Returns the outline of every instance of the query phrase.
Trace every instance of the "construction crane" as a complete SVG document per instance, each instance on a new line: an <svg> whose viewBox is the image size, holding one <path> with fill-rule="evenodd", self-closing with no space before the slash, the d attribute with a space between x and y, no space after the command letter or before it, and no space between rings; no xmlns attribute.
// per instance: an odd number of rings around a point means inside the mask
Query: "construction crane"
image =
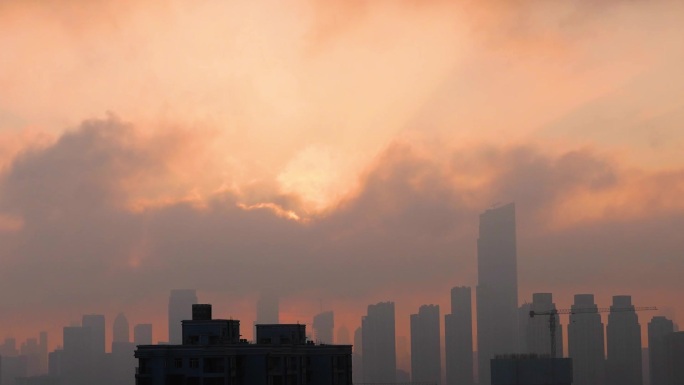
<svg viewBox="0 0 684 385"><path fill-rule="evenodd" d="M650 306L648 307L642 307L606 308L590 308L568 309L556 309L540 312L530 311L529 314L531 318L538 316L549 316L549 324L551 351L551 358L556 358L556 342L555 338L556 334L556 316L560 314L572 314L593 313L616 312L639 311L650 311L659 310L655 307Z"/></svg>

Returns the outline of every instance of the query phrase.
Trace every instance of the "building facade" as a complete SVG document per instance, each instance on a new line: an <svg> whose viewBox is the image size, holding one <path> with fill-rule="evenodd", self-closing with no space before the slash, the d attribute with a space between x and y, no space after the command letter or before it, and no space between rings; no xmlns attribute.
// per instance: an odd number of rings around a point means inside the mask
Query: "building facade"
<svg viewBox="0 0 684 385"><path fill-rule="evenodd" d="M272 324L256 326L256 343L250 343L240 337L239 320L215 320L207 316L206 304L204 309L193 310L193 319L182 321L182 345L140 345L134 355L139 360L135 378L137 385L282 385L290 384L335 385L352 385L351 345L318 345L306 340L305 325Z"/></svg>
<svg viewBox="0 0 684 385"><path fill-rule="evenodd" d="M395 315L395 307L393 302L382 302L380 303L368 306L367 316L362 317L361 327L362 343L362 352L361 356L363 371L363 382L368 383L392 383L396 382L396 373L397 369L396 360Z"/></svg>
<svg viewBox="0 0 684 385"><path fill-rule="evenodd" d="M532 317L528 320L526 329L527 343L527 353L541 355L547 354L552 356L551 347L551 340L550 321L549 317L555 317L555 348L554 357L563 357L563 331L558 314L554 315L539 315ZM557 309L552 297L552 293L533 293L533 300L531 304L530 311L537 313L546 313L551 312Z"/></svg>
<svg viewBox="0 0 684 385"><path fill-rule="evenodd" d="M411 347L411 380L415 383L428 383L436 385L441 384L440 312L438 305L424 305L419 308L419 313L410 315Z"/></svg>
<svg viewBox="0 0 684 385"><path fill-rule="evenodd" d="M135 345L151 345L153 338L153 324L137 324L134 328L134 341Z"/></svg>
<svg viewBox="0 0 684 385"><path fill-rule="evenodd" d="M574 296L574 303L570 309L579 311L570 314L568 328L568 353L573 362L574 385L605 385L605 360L604 327L593 294L579 294Z"/></svg>
<svg viewBox="0 0 684 385"><path fill-rule="evenodd" d="M515 207L513 203L490 209L480 215L479 236L477 241L478 255L478 284L476 290L478 355L479 371L479 384L490 385L490 360L497 355L517 352L518 344L518 303L517 256Z"/></svg>
<svg viewBox="0 0 684 385"><path fill-rule="evenodd" d="M667 378L669 384L674 385L684 385L684 332L673 332L665 336L666 356Z"/></svg>
<svg viewBox="0 0 684 385"><path fill-rule="evenodd" d="M473 369L473 346L472 323L472 295L470 287L454 287L451 291L451 314L445 315L445 347L446 385L472 385L474 382Z"/></svg>
<svg viewBox="0 0 684 385"><path fill-rule="evenodd" d="M551 358L547 356L540 356L533 354L528 355L511 355L499 356L491 361L491 381L492 385L569 385L573 384L572 360L568 358Z"/></svg>
<svg viewBox="0 0 684 385"><path fill-rule="evenodd" d="M334 315L333 311L325 311L314 316L312 325L314 330L314 340L319 343L332 344L334 343Z"/></svg>
<svg viewBox="0 0 684 385"><path fill-rule="evenodd" d="M123 313L119 313L114 321L113 326L112 342L117 343L121 342L128 343L130 340L130 330L129 323L127 319Z"/></svg>
<svg viewBox="0 0 684 385"><path fill-rule="evenodd" d="M671 381L668 379L667 356L666 337L670 334L674 332L674 322L662 316L657 316L652 318L648 325L649 362L649 369L650 385L669 385Z"/></svg>
<svg viewBox="0 0 684 385"><path fill-rule="evenodd" d="M642 359L641 330L637 315L631 302L631 296L622 295L613 297L613 301L608 318L607 331L607 346L606 379L608 385L642 385Z"/></svg>
<svg viewBox="0 0 684 385"><path fill-rule="evenodd" d="M191 319L192 305L198 302L196 291L193 289L180 289L176 290L172 290L170 294L168 308L168 331L169 335L168 344L181 344L182 332L181 322L184 320Z"/></svg>

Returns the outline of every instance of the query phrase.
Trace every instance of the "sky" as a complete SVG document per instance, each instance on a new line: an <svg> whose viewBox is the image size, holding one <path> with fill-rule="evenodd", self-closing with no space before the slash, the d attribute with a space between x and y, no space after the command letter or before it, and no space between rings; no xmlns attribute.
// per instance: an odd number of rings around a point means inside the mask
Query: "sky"
<svg viewBox="0 0 684 385"><path fill-rule="evenodd" d="M388 0L200 1L0 1L0 330L21 339L48 329L52 346L61 343L61 328L88 313L105 313L109 325L121 310L132 323L154 322L155 340L166 340L166 310L169 289L197 288L201 302L213 302L216 315L242 320L247 334L254 319L254 303L262 289L279 292L284 321L308 323L320 308L336 310L336 324L354 331L368 304L386 300L396 301L398 334L408 335L408 318L423 303L437 303L446 314L450 287L476 284L477 215L496 204L516 202L520 299L530 301L532 292L552 292L559 307L568 308L575 293L595 293L600 306L609 306L612 295L631 294L637 306L659 306L660 312L681 321L684 261L684 43L684 3L677 1ZM652 314L639 316L643 327Z"/></svg>

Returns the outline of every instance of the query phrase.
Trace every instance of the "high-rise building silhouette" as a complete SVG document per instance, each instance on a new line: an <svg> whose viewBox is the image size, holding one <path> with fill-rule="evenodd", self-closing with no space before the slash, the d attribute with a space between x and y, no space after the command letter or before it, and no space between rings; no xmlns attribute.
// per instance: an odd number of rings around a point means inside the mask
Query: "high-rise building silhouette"
<svg viewBox="0 0 684 385"><path fill-rule="evenodd" d="M528 353L541 355L546 354L550 355L555 354L555 357L563 357L563 338L562 327L559 316L555 315L538 315L529 319L527 326L527 341ZM533 293L533 300L531 304L531 311L538 313L543 313L552 311L556 309L551 293ZM555 317L555 352L551 353L551 339L550 322L549 317Z"/></svg>
<svg viewBox="0 0 684 385"><path fill-rule="evenodd" d="M570 307L573 311L578 310L578 312L570 314L568 328L568 352L573 361L573 367L574 385L603 385L605 381L605 359L604 328L593 294L576 294L574 298L574 304Z"/></svg>
<svg viewBox="0 0 684 385"><path fill-rule="evenodd" d="M424 305L419 308L419 313L410 315L411 343L411 382L422 383L441 384L441 374L440 319L439 305Z"/></svg>
<svg viewBox="0 0 684 385"><path fill-rule="evenodd" d="M471 385L474 383L473 372L473 348L471 287L455 287L451 289L451 314L445 315L445 347L446 385Z"/></svg>
<svg viewBox="0 0 684 385"><path fill-rule="evenodd" d="M82 315L82 326L89 328L91 333L92 353L97 354L105 354L105 319L104 315L93 314L89 315Z"/></svg>
<svg viewBox="0 0 684 385"><path fill-rule="evenodd" d="M48 369L48 336L47 332L43 331L44 332L40 332L39 337L40 361L40 371L42 374L46 374Z"/></svg>
<svg viewBox="0 0 684 385"><path fill-rule="evenodd" d="M657 316L652 318L648 325L649 364L650 385L669 385L671 382L668 375L666 337L669 334L674 332L674 326L673 321L663 316Z"/></svg>
<svg viewBox="0 0 684 385"><path fill-rule="evenodd" d="M382 302L377 304L368 306L367 315L362 318L362 350L363 382L372 383L393 383L396 379L396 351L395 328L395 308L393 302Z"/></svg>
<svg viewBox="0 0 684 385"><path fill-rule="evenodd" d="M40 349L39 344L37 338L28 338L25 342L21 344L20 353L26 365L26 376L35 376L40 374Z"/></svg>
<svg viewBox="0 0 684 385"><path fill-rule="evenodd" d="M338 328L336 336L336 342L337 344L346 345L351 345L352 341L350 336L349 329L345 326L343 325Z"/></svg>
<svg viewBox="0 0 684 385"><path fill-rule="evenodd" d="M353 352L352 357L353 375L353 383L362 383L364 378L363 373L362 347L363 343L362 327L358 327L354 333Z"/></svg>
<svg viewBox="0 0 684 385"><path fill-rule="evenodd" d="M181 322L182 320L191 319L192 313L192 305L198 302L196 293L194 289L184 289L180 290L172 290L169 298L168 315L168 322L169 344L182 344L182 331Z"/></svg>
<svg viewBox="0 0 684 385"><path fill-rule="evenodd" d="M152 328L152 324L137 324L134 328L134 345L148 345L152 344L153 337Z"/></svg>
<svg viewBox="0 0 684 385"><path fill-rule="evenodd" d="M576 384L583 385L605 384L605 361L604 328L593 294L579 294L574 296L574 303L571 307L572 311L579 310L570 314L568 329L568 349L569 355L573 360L573 371Z"/></svg>
<svg viewBox="0 0 684 385"><path fill-rule="evenodd" d="M123 313L119 313L115 319L113 325L113 340L112 338L113 343L123 342L128 343L130 340L130 333L129 324L127 319Z"/></svg>
<svg viewBox="0 0 684 385"><path fill-rule="evenodd" d="M642 385L641 329L638 321L638 317L631 302L631 296L621 295L613 297L613 301L608 318L607 329L607 346L606 379L608 385ZM633 309L631 311L624 309Z"/></svg>
<svg viewBox="0 0 684 385"><path fill-rule="evenodd" d="M91 328L87 326L72 326L63 328L63 356L60 371L63 383L70 384L85 384L94 383L94 379L98 362L98 354L93 354L96 346L99 350L99 345L93 342L94 335Z"/></svg>
<svg viewBox="0 0 684 385"><path fill-rule="evenodd" d="M279 299L277 295L271 291L263 291L260 296L257 302L256 315L256 324L279 324Z"/></svg>
<svg viewBox="0 0 684 385"><path fill-rule="evenodd" d="M518 352L523 353L528 352L527 335L527 326L529 322L530 317L531 303L525 302L519 306L518 311Z"/></svg>
<svg viewBox="0 0 684 385"><path fill-rule="evenodd" d="M684 385L684 332L674 332L665 336L667 372L669 384L674 385Z"/></svg>
<svg viewBox="0 0 684 385"><path fill-rule="evenodd" d="M325 344L332 344L334 341L333 332L334 334L334 315L333 311L325 311L314 316L313 323L314 335L315 341Z"/></svg>
<svg viewBox="0 0 684 385"><path fill-rule="evenodd" d="M490 209L480 215L478 246L478 285L476 289L477 307L479 381L481 385L490 385L490 359L498 354L515 353L518 347L518 301L515 205L511 203L506 205Z"/></svg>

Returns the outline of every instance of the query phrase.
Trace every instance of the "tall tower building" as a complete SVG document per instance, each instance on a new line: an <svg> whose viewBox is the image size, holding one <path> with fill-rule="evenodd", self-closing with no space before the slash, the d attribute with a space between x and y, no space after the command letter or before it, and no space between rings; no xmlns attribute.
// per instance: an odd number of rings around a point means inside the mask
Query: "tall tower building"
<svg viewBox="0 0 684 385"><path fill-rule="evenodd" d="M153 338L152 328L152 324L137 324L134 328L134 345L151 345Z"/></svg>
<svg viewBox="0 0 684 385"><path fill-rule="evenodd" d="M39 337L40 361L40 370L42 374L46 374L48 369L48 337L47 332L43 331L44 332L40 332Z"/></svg>
<svg viewBox="0 0 684 385"><path fill-rule="evenodd" d="M396 382L396 351L395 328L395 308L393 302L382 302L377 304L368 306L367 315L363 317L361 322L362 350L363 382L370 383L392 383Z"/></svg>
<svg viewBox="0 0 684 385"><path fill-rule="evenodd" d="M411 343L411 380L415 383L422 383L441 384L441 378L440 316L439 305L424 305L419 308L419 313L410 315Z"/></svg>
<svg viewBox="0 0 684 385"><path fill-rule="evenodd" d="M169 298L168 315L168 320L169 344L182 344L182 336L181 321L192 319L192 305L197 304L198 300L194 289L184 289L182 290L172 290Z"/></svg>
<svg viewBox="0 0 684 385"><path fill-rule="evenodd" d="M607 354L606 379L608 385L642 385L641 329L639 324L637 315L631 302L631 296L622 295L613 297L613 303L608 317L607 332Z"/></svg>
<svg viewBox="0 0 684 385"><path fill-rule="evenodd" d="M674 325L672 321L663 316L655 316L648 325L649 364L650 378L650 385L667 385L671 384L668 373L667 362L667 355L666 336L674 332Z"/></svg>
<svg viewBox="0 0 684 385"><path fill-rule="evenodd" d="M684 332L675 332L668 334L665 338L667 371L669 384L676 385L684 384L684 365L681 364L684 362Z"/></svg>
<svg viewBox="0 0 684 385"><path fill-rule="evenodd" d="M527 328L530 318L531 303L525 302L519 306L518 311L518 352L524 353L529 351L527 343Z"/></svg>
<svg viewBox="0 0 684 385"><path fill-rule="evenodd" d="M353 366L352 377L353 383L362 383L364 378L363 373L362 346L363 344L362 327L358 327L354 333L354 337L352 359L352 368Z"/></svg>
<svg viewBox="0 0 684 385"><path fill-rule="evenodd" d="M548 315L541 315L532 317L528 320L527 329L527 341L528 353L532 353L541 355L546 354L551 354L551 344L550 321ZM556 309L556 305L553 301L551 293L534 293L531 305L531 311L542 313L551 311ZM558 314L554 315L556 324L555 331L555 357L563 357L563 338L562 327Z"/></svg>
<svg viewBox="0 0 684 385"><path fill-rule="evenodd" d="M127 319L123 313L119 313L114 321L113 328L113 338L112 342L115 343L123 342L124 343L128 343L130 340L130 333L129 324Z"/></svg>
<svg viewBox="0 0 684 385"><path fill-rule="evenodd" d="M515 205L511 203L506 205L490 209L480 215L478 246L478 285L476 289L477 303L479 381L481 385L490 385L490 361L495 355L516 353L518 346L518 301Z"/></svg>
<svg viewBox="0 0 684 385"><path fill-rule="evenodd" d="M451 314L445 315L445 328L446 380L446 385L471 385L474 383L473 368L473 349L471 287L455 287L451 289Z"/></svg>
<svg viewBox="0 0 684 385"><path fill-rule="evenodd" d="M579 310L579 312L570 314L568 328L568 351L573 363L573 376L575 385L605 385L605 365L604 328L593 294L579 294L574 296L574 303L571 307L572 311Z"/></svg>
<svg viewBox="0 0 684 385"><path fill-rule="evenodd" d="M333 311L327 311L318 314L314 317L313 322L314 336L315 340L321 343L328 344L334 344L334 315Z"/></svg>
<svg viewBox="0 0 684 385"><path fill-rule="evenodd" d="M105 354L105 319L104 315L93 314L89 315L82 315L82 326L89 328L91 333L92 353L97 354Z"/></svg>
<svg viewBox="0 0 684 385"><path fill-rule="evenodd" d="M349 330L346 326L342 325L342 326L338 328L335 341L337 344L344 345L352 345L352 341L350 335Z"/></svg>
<svg viewBox="0 0 684 385"><path fill-rule="evenodd" d="M277 295L270 291L263 291L260 296L257 303L256 316L256 324L279 324L279 299Z"/></svg>

